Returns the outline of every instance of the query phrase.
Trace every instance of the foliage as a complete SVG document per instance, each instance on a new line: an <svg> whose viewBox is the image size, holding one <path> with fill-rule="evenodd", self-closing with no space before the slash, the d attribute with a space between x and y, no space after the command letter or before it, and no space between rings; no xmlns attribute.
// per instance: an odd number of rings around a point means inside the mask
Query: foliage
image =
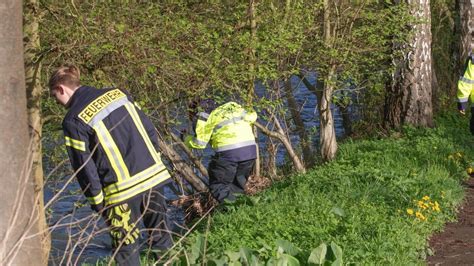
<svg viewBox="0 0 474 266"><path fill-rule="evenodd" d="M464 194L460 182L467 177L465 170L473 162L474 152L467 148L473 144L467 128L467 119L450 114L445 114L438 118L438 128L432 129L404 128L402 137L395 135L391 138L365 140L354 142L348 141L341 146L341 155L339 159L313 170L307 174L292 177L288 180L275 184L272 188L254 197L240 199L235 206L231 205L223 212L216 213L213 217L207 239L207 254L220 254L224 251L237 250L242 246L258 251L263 247L274 247L275 239L285 239L302 250L299 260L309 257L309 251L320 243L336 242L344 251L344 263L408 265L418 262L425 257L427 236L440 229L446 221L453 220L456 209ZM406 209L417 209L426 219L410 215ZM429 212L422 207L431 208ZM202 226L201 231L207 230Z"/></svg>
<svg viewBox="0 0 474 266"><path fill-rule="evenodd" d="M434 105L437 110L444 110L454 106L451 100L455 95L458 76L463 74L459 68L460 64L456 58L457 51L460 38L455 32L456 25L460 25L456 15L456 1L452 0L442 0L440 1L430 1L431 5L432 15L431 20L432 24L432 44L433 64L436 75L436 79L437 83L434 89Z"/></svg>
<svg viewBox="0 0 474 266"><path fill-rule="evenodd" d="M329 245L323 243L310 252L304 252L290 242L280 239L276 240L273 246L265 246L259 249L253 249L241 247L238 251L222 251L218 253L206 253L205 239L203 235L198 235L194 238L194 242L188 247L190 254L182 254L169 263L172 265L195 265L203 263L207 265L286 265L290 266L297 265L343 265L343 255L342 250L337 244L333 243Z"/></svg>

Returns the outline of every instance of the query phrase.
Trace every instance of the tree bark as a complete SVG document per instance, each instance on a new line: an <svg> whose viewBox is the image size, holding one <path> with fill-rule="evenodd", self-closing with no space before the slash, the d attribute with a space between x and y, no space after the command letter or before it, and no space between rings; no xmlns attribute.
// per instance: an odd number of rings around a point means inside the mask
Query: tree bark
<svg viewBox="0 0 474 266"><path fill-rule="evenodd" d="M268 156L266 162L266 169L269 176L272 180L275 180L278 176L276 163L276 159L278 148L277 149L278 146L274 143L273 142L271 138L268 138L266 145L267 149L267 152Z"/></svg>
<svg viewBox="0 0 474 266"><path fill-rule="evenodd" d="M0 194L4 200L0 206L0 265L39 265L42 261L41 238L38 233L38 210L34 190L34 181L31 175L32 158L29 152L28 118L26 108L26 97L23 54L22 13L22 1L5 0L0 3L0 16L3 20L0 24L0 90L3 94L0 98L0 133L0 168L3 172L0 176Z"/></svg>
<svg viewBox="0 0 474 266"><path fill-rule="evenodd" d="M186 179L191 185L195 189L200 192L207 192L208 188L204 182L193 172L193 170L177 152L165 142L160 133L158 131L158 144L163 155L168 158L173 165L176 171L180 173L182 177Z"/></svg>
<svg viewBox="0 0 474 266"><path fill-rule="evenodd" d="M387 87L387 94L385 104L384 125L389 128L398 128L403 125L408 124L416 126L433 126L432 97L432 79L431 38L430 1L422 0L406 0L411 6L411 14L420 21L415 24L410 26L413 30L413 36L409 43L405 44L395 44L395 49L402 49L403 55L401 58L394 61L396 69L393 75L391 84Z"/></svg>
<svg viewBox="0 0 474 266"><path fill-rule="evenodd" d="M43 190L44 184L44 180L42 162L42 145L41 141L42 133L41 106L41 100L42 88L40 80L41 69L41 65L39 27L39 3L35 0L29 0L25 2L24 19L24 26L25 64L25 74L27 98L27 103L28 123L30 134L30 139L32 147L32 174L35 184L35 197L39 200L37 201L38 215L38 231L43 232L42 237L43 263L45 266L48 262L49 252L51 245L51 241L45 216Z"/></svg>
<svg viewBox="0 0 474 266"><path fill-rule="evenodd" d="M303 120L302 120L299 107L293 95L293 90L290 79L285 80L285 92L292 119L294 123L296 128L296 132L298 133L300 140L300 144L302 149L304 162L306 167L311 167L314 162L313 157L313 153L311 149L311 144L308 137Z"/></svg>
<svg viewBox="0 0 474 266"><path fill-rule="evenodd" d="M249 75L248 86L247 90L248 90L248 98L249 106L252 102L255 89L255 68L256 56L255 45L257 37L257 26L256 17L255 0L249 0L249 5L248 12L250 31L249 55L248 62ZM260 177L261 171L261 161L258 144L256 145L257 155L254 170L254 174L257 178ZM258 131L253 127L254 135L258 140Z"/></svg>
<svg viewBox="0 0 474 266"><path fill-rule="evenodd" d="M273 118L274 123L277 128L277 131L272 131L268 129L264 126L257 122L255 123L256 127L260 129L263 133L270 137L276 138L277 139L282 142L282 143L287 151L290 159L292 161L295 168L298 173L302 173L306 172L304 165L299 158L293 148L291 143L289 139L285 136L280 124L276 118Z"/></svg>
<svg viewBox="0 0 474 266"><path fill-rule="evenodd" d="M322 159L326 162L334 159L336 155L337 149L337 144L333 117L331 109L331 103L332 95L334 91L334 85L330 82L326 81L324 84L323 94L321 99L318 103L319 111L321 116L320 125L320 146ZM328 74L328 81L334 78L335 67L333 66L330 70Z"/></svg>
<svg viewBox="0 0 474 266"><path fill-rule="evenodd" d="M207 170L198 158L196 158L192 152L179 137L174 134L170 132L169 133L174 141L179 145L190 159L193 164L194 164L196 168L198 168L202 175L208 177L208 173Z"/></svg>
<svg viewBox="0 0 474 266"><path fill-rule="evenodd" d="M335 79L335 72L336 68L335 64L329 62L327 77L324 79L324 83L322 96L318 104L321 119L320 122L320 151L323 161L330 161L335 158L337 150L337 144L333 118L331 110L331 101L334 90L334 86L333 82ZM324 30L323 35L325 44L328 48L332 46L331 27L331 12L329 4L329 0L324 0L324 22L323 20Z"/></svg>
<svg viewBox="0 0 474 266"><path fill-rule="evenodd" d="M461 21L460 30L460 45L459 49L460 53L461 63L464 63L465 60L474 47L474 0L459 0L459 5L460 23Z"/></svg>

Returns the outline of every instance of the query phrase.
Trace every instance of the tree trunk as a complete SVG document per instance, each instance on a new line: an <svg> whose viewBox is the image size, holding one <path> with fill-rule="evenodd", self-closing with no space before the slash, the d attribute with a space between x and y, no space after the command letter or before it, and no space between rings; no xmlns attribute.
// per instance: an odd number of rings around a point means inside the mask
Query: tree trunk
<svg viewBox="0 0 474 266"><path fill-rule="evenodd" d="M182 177L186 179L191 185L195 189L200 192L204 192L208 191L208 187L206 185L193 171L193 170L183 159L175 150L166 143L158 131L158 144L163 155L168 158L173 165L176 171L180 173Z"/></svg>
<svg viewBox="0 0 474 266"><path fill-rule="evenodd" d="M387 87L387 93L385 105L385 116L384 123L387 128L398 128L402 125L409 124L416 126L433 126L432 99L432 78L431 45L430 5L429 1L419 0L407 0L407 3L411 5L411 14L422 22L410 26L413 30L413 36L409 43L399 45L403 52L403 57L395 61L395 70L391 84Z"/></svg>
<svg viewBox="0 0 474 266"><path fill-rule="evenodd" d="M349 110L349 106L344 104L336 103L337 107L338 107L341 114L344 131L344 137L347 137L351 135L352 133L352 122L351 115Z"/></svg>
<svg viewBox="0 0 474 266"><path fill-rule="evenodd" d="M40 80L41 66L39 29L39 3L35 0L30 0L25 2L24 19L24 26L25 64L25 74L27 99L28 122L30 133L30 139L32 147L32 174L35 184L35 196L38 200L37 203L39 212L38 231L43 232L42 237L43 263L45 266L48 262L49 252L51 245L51 241L45 216L43 190L44 184L44 180L42 162L42 147L41 140L42 132L41 109L41 99L42 89Z"/></svg>
<svg viewBox="0 0 474 266"><path fill-rule="evenodd" d="M257 35L256 29L257 31L256 17L255 0L249 0L248 17L249 17L250 35L249 52L248 63L249 75L247 92L248 90L248 98L249 106L252 102L255 89L255 65L256 59L255 50L255 46ZM261 167L260 169L261 162L258 143L256 146L257 152L257 156L254 170L254 174L257 178L260 177L261 171ZM258 139L258 131L253 127L255 137Z"/></svg>
<svg viewBox="0 0 474 266"><path fill-rule="evenodd" d="M459 5L460 23L461 21L460 30L460 49L459 47L461 61L463 64L467 57L474 47L474 0L459 0Z"/></svg>
<svg viewBox="0 0 474 266"><path fill-rule="evenodd" d="M324 80L324 83L322 96L318 104L321 119L320 122L320 150L323 161L330 161L334 159L337 151L337 144L333 118L331 110L332 95L334 91L334 85L336 66L330 62L328 68L327 76ZM329 0L324 0L324 42L327 47L332 47L331 26L331 14L329 4ZM323 81L323 78L319 79Z"/></svg>
<svg viewBox="0 0 474 266"><path fill-rule="evenodd" d="M321 116L320 125L320 150L323 161L327 162L332 160L335 158L337 150L337 144L333 116L331 110L331 103L332 95L334 90L334 86L331 81L326 81L324 84L323 94L321 99L318 103L319 111ZM335 66L331 68L328 74L328 80L333 79L335 70Z"/></svg>
<svg viewBox="0 0 474 266"><path fill-rule="evenodd" d="M34 190L34 183L31 173L31 156L29 152L28 120L26 109L26 97L23 54L22 13L22 1L5 0L0 3L0 16L3 20L0 24L0 90L3 94L0 98L0 133L0 168L3 172L0 176L0 194L3 200L0 206L0 265L40 265L42 261L41 239L38 234L38 212Z"/></svg>
<svg viewBox="0 0 474 266"><path fill-rule="evenodd" d="M306 167L311 167L314 162L313 157L313 153L311 149L311 144L308 137L303 120L302 120L299 107L293 95L293 90L290 79L285 80L285 92L291 116L296 128L296 132L298 133L300 140L300 144L302 149L304 162Z"/></svg>
<svg viewBox="0 0 474 266"><path fill-rule="evenodd" d="M277 154L278 150L278 146L275 144L271 138L268 138L266 145L267 149L267 153L268 155L266 162L266 169L269 176L272 180L275 180L278 176L277 172L276 159Z"/></svg>
<svg viewBox="0 0 474 266"><path fill-rule="evenodd" d="M195 166L200 171L202 175L208 177L208 172L207 170L201 162L192 152L179 137L174 134L170 132L169 133L174 141L180 146L183 151L184 151L191 161Z"/></svg>
<svg viewBox="0 0 474 266"><path fill-rule="evenodd" d="M302 173L306 172L306 169L294 150L290 141L285 135L278 120L274 117L273 116L273 121L276 127L277 127L277 131L272 131L268 129L264 126L257 122L255 124L263 133L270 137L276 138L277 139L282 142L288 153L288 155L298 173Z"/></svg>

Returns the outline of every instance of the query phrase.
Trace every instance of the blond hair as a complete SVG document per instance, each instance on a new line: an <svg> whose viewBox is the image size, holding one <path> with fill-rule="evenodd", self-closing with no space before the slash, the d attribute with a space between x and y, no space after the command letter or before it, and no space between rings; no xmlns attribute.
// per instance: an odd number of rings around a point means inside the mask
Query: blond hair
<svg viewBox="0 0 474 266"><path fill-rule="evenodd" d="M72 65L66 65L59 67L52 75L49 80L49 81L48 85L50 90L52 90L59 85L65 85L72 88L76 88L76 87L80 86L80 72L78 68L76 66Z"/></svg>

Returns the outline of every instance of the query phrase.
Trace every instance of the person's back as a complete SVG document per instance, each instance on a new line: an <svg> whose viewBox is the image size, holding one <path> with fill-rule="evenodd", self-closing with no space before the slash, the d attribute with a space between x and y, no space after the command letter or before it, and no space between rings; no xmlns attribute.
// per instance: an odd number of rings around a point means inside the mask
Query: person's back
<svg viewBox="0 0 474 266"><path fill-rule="evenodd" d="M97 89L92 87L82 86L74 93L69 106L69 110L63 122L64 136L75 142L83 142L86 150L78 153L70 149L73 167L78 168L87 161L91 151L97 145L98 151L92 157L95 166L90 169L86 163L83 170L78 173L79 178L83 176L94 176L96 171L100 180L87 178L90 182L89 196L93 198L104 192L105 205L117 203L132 197L164 181L170 177L157 152L154 144L156 135L149 119L133 103L131 98L123 91L119 89ZM159 179L155 176L161 172ZM94 184L98 180L102 184ZM96 204L101 202L90 202Z"/></svg>
<svg viewBox="0 0 474 266"><path fill-rule="evenodd" d="M235 200L234 193L244 193L245 185L254 165L256 156L256 143L252 128L253 123L257 120L257 115L254 110L247 110L240 105L234 102L228 102L213 109L202 112L194 112L197 120L195 128L196 136L186 136L185 142L187 146L197 149L204 149L209 142L215 153L209 165L210 190L213 195L220 203L226 199Z"/></svg>
<svg viewBox="0 0 474 266"><path fill-rule="evenodd" d="M80 185L92 208L103 216L109 226L113 246L117 253L114 260L120 265L139 265L139 234L138 224L142 220L148 232L148 244L159 250L165 250L171 247L172 241L166 221L166 204L162 187L170 180L170 176L158 153L157 135L151 122L146 116L134 103L127 91L119 89L99 89L79 85L79 70L73 66L66 66L58 69L52 76L49 83L51 93L61 105L69 109L63 121L63 127L68 154Z"/></svg>

